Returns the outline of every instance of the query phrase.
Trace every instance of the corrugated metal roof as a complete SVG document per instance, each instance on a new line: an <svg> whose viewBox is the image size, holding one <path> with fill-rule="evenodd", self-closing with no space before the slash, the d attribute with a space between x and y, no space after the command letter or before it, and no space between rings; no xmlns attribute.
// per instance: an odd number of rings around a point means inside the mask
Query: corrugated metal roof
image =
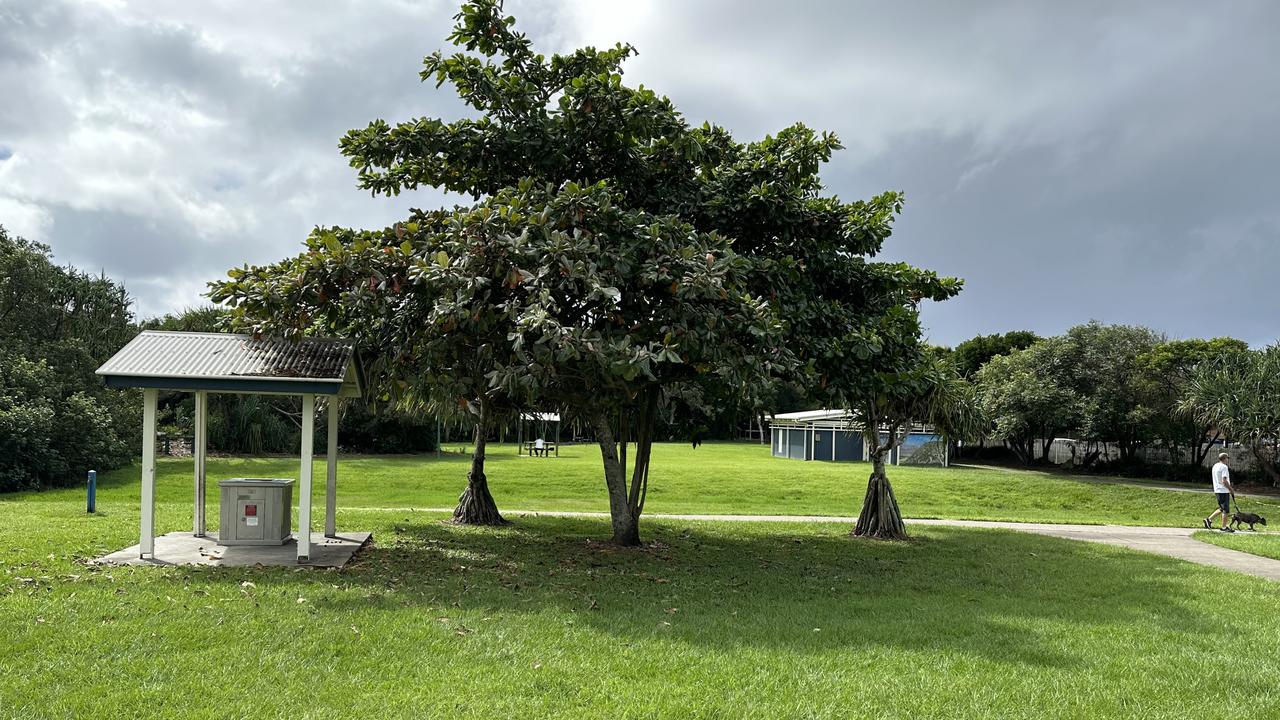
<svg viewBox="0 0 1280 720"><path fill-rule="evenodd" d="M810 411L805 411L785 413L780 413L770 417L774 420L787 420L800 422L822 420L841 419L852 416L851 412L847 410L812 410Z"/></svg>
<svg viewBox="0 0 1280 720"><path fill-rule="evenodd" d="M235 334L143 331L96 371L98 375L109 376L187 379L250 379L280 382L342 382L354 357L354 345L345 339L307 338L297 341L277 339L255 339L251 336Z"/></svg>

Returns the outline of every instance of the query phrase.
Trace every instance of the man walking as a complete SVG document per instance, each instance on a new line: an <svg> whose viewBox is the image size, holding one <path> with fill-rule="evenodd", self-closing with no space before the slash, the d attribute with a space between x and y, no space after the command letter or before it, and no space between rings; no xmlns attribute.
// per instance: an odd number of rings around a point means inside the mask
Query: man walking
<svg viewBox="0 0 1280 720"><path fill-rule="evenodd" d="M1213 490L1216 496L1218 507L1210 516L1204 519L1203 524L1206 529L1212 529L1212 522L1215 516L1221 515L1221 524L1220 531L1225 532L1234 532L1228 525L1231 499L1234 492L1227 463L1229 456L1224 452L1219 454L1219 461L1212 467L1212 478Z"/></svg>

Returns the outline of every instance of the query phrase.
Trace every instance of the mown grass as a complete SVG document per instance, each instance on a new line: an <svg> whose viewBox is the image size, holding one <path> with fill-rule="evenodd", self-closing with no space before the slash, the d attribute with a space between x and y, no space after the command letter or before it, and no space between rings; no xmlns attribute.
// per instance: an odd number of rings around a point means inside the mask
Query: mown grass
<svg viewBox="0 0 1280 720"><path fill-rule="evenodd" d="M1228 548L1264 557L1280 559L1280 533L1264 532L1250 532L1246 530L1229 534L1215 530L1211 531L1202 530L1193 534L1195 539Z"/></svg>
<svg viewBox="0 0 1280 720"><path fill-rule="evenodd" d="M193 717L844 718L1181 718L1272 717L1280 714L1280 656L1265 651L1242 658L1222 654L1224 636L1238 647L1268 647L1280 633L1280 599L1265 581L1110 547L1000 531L917 526L909 543L852 540L843 524L650 521L646 548L621 551L597 540L608 533L604 519L527 518L504 530L446 525L438 513L391 510L345 511L343 526L374 531L376 542L343 571L212 568L94 568L83 560L137 540L134 512L110 502L105 513L90 517L71 499L36 502L0 499L1 714L8 717ZM168 502L159 510L164 526L185 522L185 508ZM1250 612L1219 612L1223 596Z"/></svg>
<svg viewBox="0 0 1280 720"><path fill-rule="evenodd" d="M1280 600L1272 583L1177 561L1103 546L1002 531L916 526L908 543L852 540L846 524L644 521L645 548L622 551L600 541L610 533L605 518L525 517L508 529L461 528L444 523L445 514L408 508L448 507L462 487L466 458L343 458L338 527L373 531L375 540L346 570L98 567L86 560L137 542L137 468L104 475L97 514L85 515L82 489L0 496L0 717L412 717L721 718L726 717L1047 718L1280 716L1280 656L1257 652L1245 660L1222 654L1224 636L1243 647L1269 647L1280 634ZM1209 496L994 469L891 468L902 505L910 515L1021 520L1185 524L1202 516ZM650 512L853 514L868 467L775 460L756 445L659 446ZM517 458L512 447L493 450L489 475L500 504L510 509L604 510L595 448L578 445L549 460ZM190 527L190 462L161 462L157 521L161 533ZM296 460L213 459L211 477L296 475ZM1222 597L1249 612L1221 613Z"/></svg>
<svg viewBox="0 0 1280 720"><path fill-rule="evenodd" d="M888 470L904 512L909 517L1138 525L1194 526L1215 506L1210 495L1098 482L1085 477L984 467L901 467ZM713 442L695 450L684 444L657 444L646 512L662 513L855 515L859 508L870 467L864 463L804 462L770 457L768 446ZM491 446L486 473L500 509L607 511L598 447L591 445L564 446L559 458L518 457L513 446ZM390 507L451 508L464 485L469 460L463 453L441 456L344 456L340 461L339 508ZM241 476L298 477L298 460L291 458L211 458L208 518L217 518L216 479ZM162 460L159 464L158 497L159 503L191 503L191 460ZM139 486L137 466L103 474L99 500L107 507L136 508ZM315 504L322 508L323 462L315 463ZM65 494L35 493L21 497L33 502L60 501ZM1258 500L1259 512L1280 514L1280 503ZM161 526L161 532L187 526Z"/></svg>

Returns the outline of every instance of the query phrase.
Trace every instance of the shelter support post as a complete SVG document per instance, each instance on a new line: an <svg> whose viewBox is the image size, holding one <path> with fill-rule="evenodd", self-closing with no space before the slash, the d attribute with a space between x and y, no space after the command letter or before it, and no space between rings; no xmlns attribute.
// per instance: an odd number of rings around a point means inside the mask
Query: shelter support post
<svg viewBox="0 0 1280 720"><path fill-rule="evenodd" d="M195 537L206 537L206 464L207 442L207 391L196 391L195 396L195 422L192 452L194 464L194 500L193 533Z"/></svg>
<svg viewBox="0 0 1280 720"><path fill-rule="evenodd" d="M151 556L154 560L156 452L156 423L158 390L151 388L143 389L143 420L140 535L139 558Z"/></svg>
<svg viewBox="0 0 1280 720"><path fill-rule="evenodd" d="M329 398L327 414L328 418L327 447L326 459L327 463L326 498L325 537L336 538L336 498L338 443L339 397L335 395Z"/></svg>
<svg viewBox="0 0 1280 720"><path fill-rule="evenodd" d="M311 541L312 464L313 466L315 398L315 394L303 394L302 401L301 451L299 479L297 550L297 562L309 561Z"/></svg>

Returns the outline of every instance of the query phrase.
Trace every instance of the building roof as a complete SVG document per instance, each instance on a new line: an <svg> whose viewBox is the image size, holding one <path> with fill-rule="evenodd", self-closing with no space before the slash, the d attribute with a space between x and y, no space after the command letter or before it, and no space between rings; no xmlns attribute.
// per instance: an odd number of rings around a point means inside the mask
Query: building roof
<svg viewBox="0 0 1280 720"><path fill-rule="evenodd" d="M823 410L815 410L785 413L781 413L771 416L771 420L790 421L800 423L827 420L842 420L852 418L852 413L847 410Z"/></svg>
<svg viewBox="0 0 1280 720"><path fill-rule="evenodd" d="M108 386L232 392L299 394L309 393L359 397L361 393L354 346L349 340L323 338L305 338L296 341L259 338L240 334L143 331L97 370Z"/></svg>

